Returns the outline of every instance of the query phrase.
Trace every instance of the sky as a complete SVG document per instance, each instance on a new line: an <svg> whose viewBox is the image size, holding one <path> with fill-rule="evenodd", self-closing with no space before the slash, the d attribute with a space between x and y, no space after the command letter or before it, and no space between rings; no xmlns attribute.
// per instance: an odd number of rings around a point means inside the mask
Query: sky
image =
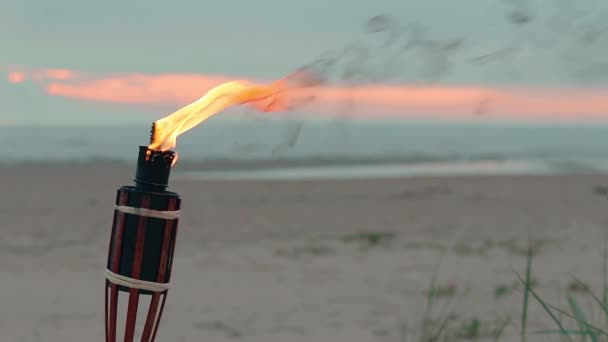
<svg viewBox="0 0 608 342"><path fill-rule="evenodd" d="M410 118L409 113L444 118L450 108L458 107L459 117L474 116L490 107L504 116L550 119L557 106L550 100L560 98L558 118L603 119L608 107L603 88L608 78L608 25L603 24L608 4L594 0L456 0L392 0L220 1L180 0L176 1L58 0L45 4L31 0L0 0L0 76L0 124L119 124L156 119L192 102L212 86L233 78L269 81L282 77L327 55L335 59L336 71L327 71L332 88L354 83L362 87L356 93L364 112L391 112ZM328 116L337 107L326 105L337 101L335 96L326 96L323 113ZM373 27L365 24L375 15L378 19ZM356 69L348 78L340 76L350 68ZM407 44L407 51L398 50Z"/></svg>

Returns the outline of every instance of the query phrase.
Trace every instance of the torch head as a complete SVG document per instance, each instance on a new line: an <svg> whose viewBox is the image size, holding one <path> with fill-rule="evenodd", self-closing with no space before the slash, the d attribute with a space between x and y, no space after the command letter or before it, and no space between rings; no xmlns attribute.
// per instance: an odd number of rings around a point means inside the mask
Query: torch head
<svg viewBox="0 0 608 342"><path fill-rule="evenodd" d="M163 192L168 186L168 181L172 164L173 164L175 157L175 151L163 151L153 150L145 146L141 146L140 145L136 171L136 175L134 180L136 184L136 190L155 192Z"/></svg>

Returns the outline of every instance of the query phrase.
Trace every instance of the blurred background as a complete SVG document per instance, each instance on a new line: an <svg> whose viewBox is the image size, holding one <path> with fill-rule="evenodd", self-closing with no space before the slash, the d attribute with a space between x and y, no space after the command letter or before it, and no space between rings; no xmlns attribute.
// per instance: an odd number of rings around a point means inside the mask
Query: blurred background
<svg viewBox="0 0 608 342"><path fill-rule="evenodd" d="M263 113L246 104L229 108L178 138L179 161L172 171L171 190L181 193L184 202L174 266L174 284L157 340L337 341L540 340L606 338L608 291L606 284L606 210L608 158L608 44L607 3L593 0L346 1L338 0L227 2L88 1L60 0L51 3L0 0L0 143L3 147L0 163L0 231L0 333L5 341L78 341L103 339L103 275L116 189L131 183L138 146L149 143L151 123L198 99L212 88L232 79L269 83L305 69L320 82L309 90L310 100L285 112ZM549 312L560 315L557 325Z"/></svg>

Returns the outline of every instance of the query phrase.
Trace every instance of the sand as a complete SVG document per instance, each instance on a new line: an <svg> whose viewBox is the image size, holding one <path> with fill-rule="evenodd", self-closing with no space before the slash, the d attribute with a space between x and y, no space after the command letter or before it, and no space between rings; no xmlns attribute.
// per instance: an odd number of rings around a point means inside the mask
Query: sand
<svg viewBox="0 0 608 342"><path fill-rule="evenodd" d="M426 296L435 269L437 299L428 317L438 321L448 316L448 330L465 332L467 324L478 318L484 335L509 318L502 341L519 340L522 293L514 272L524 274L526 245L529 238L536 245L533 269L537 292L547 299L566 308L564 298L576 275L599 293L602 276L602 250L608 219L608 199L594 193L595 186L608 184L608 175L443 177L336 181L265 182L187 181L174 174L171 189L182 194L183 206L173 274L173 283L157 341L417 341L425 314ZM86 164L59 166L33 164L0 168L0 229L0 330L3 341L103 341L103 276L116 188L129 183L134 171L131 166ZM554 329L549 317L538 304L531 304L529 330ZM582 294L577 294L586 310L593 303ZM532 334L529 340L558 340ZM594 319L600 320L595 306Z"/></svg>

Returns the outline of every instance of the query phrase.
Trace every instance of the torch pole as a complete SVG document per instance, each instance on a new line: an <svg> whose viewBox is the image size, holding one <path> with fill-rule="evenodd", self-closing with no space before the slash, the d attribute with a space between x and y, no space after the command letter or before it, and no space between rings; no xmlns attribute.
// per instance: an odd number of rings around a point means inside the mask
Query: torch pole
<svg viewBox="0 0 608 342"><path fill-rule="evenodd" d="M120 306L125 309L124 336L123 342L131 342L135 339L138 312L141 308L140 301L141 296L149 296L150 300L145 316L140 341L145 342L154 342L165 303L170 282L181 200L177 193L166 191L171 168L176 154L172 151L156 151L140 145L134 186L123 186L118 188L105 274L105 330L106 342L116 342L119 335L118 311ZM119 304L119 297L127 297Z"/></svg>

